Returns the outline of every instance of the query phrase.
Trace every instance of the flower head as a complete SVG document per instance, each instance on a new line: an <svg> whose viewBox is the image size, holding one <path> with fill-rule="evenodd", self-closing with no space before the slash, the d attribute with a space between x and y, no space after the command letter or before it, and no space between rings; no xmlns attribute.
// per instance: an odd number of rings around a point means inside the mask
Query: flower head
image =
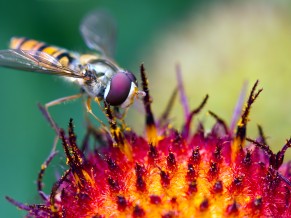
<svg viewBox="0 0 291 218"><path fill-rule="evenodd" d="M143 66L141 70L143 89L146 94L144 101L146 116L146 136L141 136L118 123L108 104L105 109L110 125L110 134L99 129L90 128L86 140L89 135L94 136L101 146L96 147L93 151L88 151L87 139L81 149L77 145L72 120L70 120L68 134L62 129L59 134L66 155L69 168L53 186L50 195L46 196L42 191L41 179L46 167L55 154L54 151L48 158L39 175L39 192L43 200L43 204L35 205L26 205L18 202L9 197L7 199L21 209L28 211L28 217L169 217L291 217L290 197L291 193L291 162L283 165L284 153L291 144L289 139L278 153L274 153L267 144L261 128L257 139L249 139L246 134L247 124L251 107L262 90L257 90L258 81L253 87L247 102L240 116L235 116L234 120L238 119L236 129L229 128L224 121L211 111L208 112L217 122L208 134L200 122L193 134L190 127L192 119L199 113L206 103L208 95L196 109L190 111L183 91L181 78L178 84L183 106L185 110L185 124L180 132L171 126L168 120L168 112L171 104L160 120L156 121L151 109L151 99L149 94L148 83Z"/></svg>

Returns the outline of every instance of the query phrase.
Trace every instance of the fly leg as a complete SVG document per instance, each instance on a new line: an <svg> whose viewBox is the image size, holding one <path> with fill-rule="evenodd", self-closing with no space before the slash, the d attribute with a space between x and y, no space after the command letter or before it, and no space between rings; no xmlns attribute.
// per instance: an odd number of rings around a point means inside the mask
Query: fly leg
<svg viewBox="0 0 291 218"><path fill-rule="evenodd" d="M127 114L129 108L126 108L122 110L121 111L119 107L114 107L113 113L114 117L116 117L120 122L122 129L124 129L124 131L127 127L126 123L125 122L125 118Z"/></svg>
<svg viewBox="0 0 291 218"><path fill-rule="evenodd" d="M102 107L100 100L97 97L93 99L97 104L103 113L106 117L110 125L110 129L108 129L108 127L92 112L91 107L91 98L88 98L87 103L87 109L90 114L92 114L95 119L100 123L103 128L109 135L114 145L117 145L117 142L120 141L118 138L120 134L120 130L118 126L117 128L117 123L115 118L119 119L117 116L116 118L114 113L114 116L111 112L110 105L105 102L104 103L105 107ZM124 120L123 121L124 123ZM125 124L124 125L125 127Z"/></svg>
<svg viewBox="0 0 291 218"><path fill-rule="evenodd" d="M116 143L114 138L111 133L111 132L102 120L95 115L92 110L91 105L91 99L92 101L91 97L88 97L85 105L88 113L90 113L100 124L102 128L103 129L108 133L111 138L114 144L115 143ZM94 98L94 101L97 103L101 110L106 116L107 117L105 110L102 107L98 98Z"/></svg>
<svg viewBox="0 0 291 218"><path fill-rule="evenodd" d="M61 98L54 100L45 104L44 106L40 104L38 104L39 107L44 116L50 124L54 130L57 134L58 136L60 129L59 128L51 116L51 115L48 110L49 107L53 106L66 102L74 100L79 98L83 95L82 94L83 93L78 94Z"/></svg>
<svg viewBox="0 0 291 218"><path fill-rule="evenodd" d="M106 126L103 121L99 118L92 112L91 103L91 97L88 97L85 105L88 113L89 113L100 123L102 127L106 127ZM103 110L100 104L99 100L98 99L98 104L99 106L102 110L103 112Z"/></svg>

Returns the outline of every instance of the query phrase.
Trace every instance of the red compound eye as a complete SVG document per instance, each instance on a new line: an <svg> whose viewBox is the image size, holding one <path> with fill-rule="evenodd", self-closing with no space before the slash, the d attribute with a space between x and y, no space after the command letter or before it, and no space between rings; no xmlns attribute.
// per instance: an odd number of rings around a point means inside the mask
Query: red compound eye
<svg viewBox="0 0 291 218"><path fill-rule="evenodd" d="M104 98L106 102L113 106L118 106L125 102L130 92L132 84L132 82L134 83L136 82L131 80L134 78L135 80L135 78L132 73L126 72L117 72L112 78L105 91Z"/></svg>

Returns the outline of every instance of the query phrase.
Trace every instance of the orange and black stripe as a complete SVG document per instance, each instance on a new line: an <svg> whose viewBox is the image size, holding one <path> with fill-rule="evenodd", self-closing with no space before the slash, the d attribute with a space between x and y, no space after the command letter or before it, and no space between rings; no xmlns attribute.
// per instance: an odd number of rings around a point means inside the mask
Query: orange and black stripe
<svg viewBox="0 0 291 218"><path fill-rule="evenodd" d="M23 37L13 37L10 42L10 48L13 49L29 50L38 51L44 52L50 55L59 61L62 65L67 67L68 66L75 60L75 57L69 52L65 49L54 46L49 45L43 42L40 42L36 40L30 39Z"/></svg>

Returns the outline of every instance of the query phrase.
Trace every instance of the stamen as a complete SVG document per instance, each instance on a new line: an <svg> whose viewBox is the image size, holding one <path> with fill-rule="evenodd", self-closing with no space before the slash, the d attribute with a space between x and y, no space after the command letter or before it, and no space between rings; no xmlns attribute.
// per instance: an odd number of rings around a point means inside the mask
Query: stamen
<svg viewBox="0 0 291 218"><path fill-rule="evenodd" d="M71 120L70 118L69 131L69 140L65 135L65 134L63 130L60 131L60 137L63 143L64 150L68 159L68 165L74 170L82 166L84 162L83 155L81 151L77 146L75 142L75 136L73 130L72 118Z"/></svg>
<svg viewBox="0 0 291 218"><path fill-rule="evenodd" d="M276 154L273 153L273 152L268 145L258 142L249 138L246 139L246 140L254 144L261 149L266 152L266 153L269 157L269 163L270 167L268 168L272 171L275 171L278 177L280 177L284 182L290 186L291 186L291 182L285 177L278 172L278 170L281 166L283 163L285 153L287 149L291 147L291 138L289 139L280 151Z"/></svg>
<svg viewBox="0 0 291 218"><path fill-rule="evenodd" d="M29 205L24 204L17 201L11 198L12 197L5 196L6 200L7 200L14 205L19 208L19 209L28 211L31 210L31 206Z"/></svg>
<svg viewBox="0 0 291 218"><path fill-rule="evenodd" d="M232 159L233 161L236 157L238 153L244 146L245 145L246 133L247 124L251 107L251 106L257 98L262 91L264 89L260 89L255 93L257 86L259 81L257 80L254 85L252 89L246 105L241 116L240 120L237 125L237 129L236 134L233 145L232 155Z"/></svg>
<svg viewBox="0 0 291 218"><path fill-rule="evenodd" d="M107 116L110 127L110 133L111 133L114 140L113 145L115 146L119 146L121 147L124 143L123 135L122 134L119 127L117 125L115 117L113 115L109 104L104 101L105 109L106 116Z"/></svg>
<svg viewBox="0 0 291 218"><path fill-rule="evenodd" d="M195 115L199 113L203 108L206 104L209 97L210 96L206 95L200 105L190 113L186 120L185 124L182 131L182 136L187 139L190 131L190 125L192 120L194 116Z"/></svg>
<svg viewBox="0 0 291 218"><path fill-rule="evenodd" d="M73 126L72 119L70 119L69 128L68 133L69 131L69 138L66 138L65 134L63 130L60 130L60 137L63 143L64 150L68 160L67 163L72 171L76 183L79 187L83 187L87 184L91 184L89 185L93 186L95 185L94 179L92 179L92 177L85 169L85 159L83 154L81 150L77 147L76 142L76 138L74 132Z"/></svg>
<svg viewBox="0 0 291 218"><path fill-rule="evenodd" d="M185 91L183 84L182 77L181 68L179 64L177 64L176 67L176 74L177 78L178 88L180 94L180 98L182 106L183 106L184 112L185 121L187 121L188 118L190 113L189 104L186 96Z"/></svg>
<svg viewBox="0 0 291 218"><path fill-rule="evenodd" d="M235 130L236 126L241 115L244 103L244 101L246 94L248 85L247 81L245 81L241 90L238 100L234 109L233 114L231 121L230 128L231 134L233 134Z"/></svg>
<svg viewBox="0 0 291 218"><path fill-rule="evenodd" d="M224 133L229 133L229 132L228 128L224 120L222 119L217 115L213 112L212 111L208 111L210 115L216 119L217 123L221 125L223 127Z"/></svg>
<svg viewBox="0 0 291 218"><path fill-rule="evenodd" d="M57 213L58 209L56 202L58 191L60 187L63 183L71 171L71 169L67 170L61 178L53 185L52 190L50 196L50 208L53 213Z"/></svg>
<svg viewBox="0 0 291 218"><path fill-rule="evenodd" d="M52 152L41 166L41 169L39 173L38 172L37 185L37 189L39 194L42 199L46 201L48 200L48 196L43 192L43 178L45 171L52 160L58 152L56 151L52 151Z"/></svg>
<svg viewBox="0 0 291 218"><path fill-rule="evenodd" d="M8 201L12 204L19 208L19 209L28 211L36 217L37 216L39 211L42 211L42 215L44 216L44 212L46 213L46 217L47 216L51 215L51 211L49 207L45 205L37 205L39 204L28 205L21 203L11 198L12 197L5 196L6 200Z"/></svg>
<svg viewBox="0 0 291 218"><path fill-rule="evenodd" d="M275 169L279 169L283 163L285 152L286 154L287 149L291 147L291 138L290 138L283 147L276 155Z"/></svg>
<svg viewBox="0 0 291 218"><path fill-rule="evenodd" d="M113 140L113 146L115 146L119 147L122 152L126 155L129 160L132 160L132 150L131 146L124 137L124 136L120 128L120 127L117 126L117 123L115 117L114 117L110 108L110 105L104 101L106 116L107 116L110 127L110 132L112 136Z"/></svg>
<svg viewBox="0 0 291 218"><path fill-rule="evenodd" d="M71 146L74 157L78 161L80 165L84 163L84 155L80 149L78 147L76 143L76 137L74 132L73 119L70 119L68 131L69 133L69 142Z"/></svg>
<svg viewBox="0 0 291 218"><path fill-rule="evenodd" d="M146 133L150 143L151 141L154 145L155 146L158 139L157 138L157 131L154 116L151 109L151 101L152 103L151 97L149 93L149 89L148 84L149 84L145 70L143 63L140 68L141 77L142 83L142 88L143 90L146 94L143 100L144 105L146 114Z"/></svg>
<svg viewBox="0 0 291 218"><path fill-rule="evenodd" d="M258 124L258 128L260 140L262 143L263 144L267 145L265 134L264 135L263 128L259 125Z"/></svg>
<svg viewBox="0 0 291 218"><path fill-rule="evenodd" d="M270 158L270 160L273 155L274 157L274 154L268 145L264 144L252 139L248 138L246 138L246 140L252 143L263 150Z"/></svg>
<svg viewBox="0 0 291 218"><path fill-rule="evenodd" d="M260 148L264 151L266 152L266 153L269 157L269 162L270 166L276 170L278 170L282 164L283 162L285 153L287 149L291 147L291 138L289 139L280 151L276 154L273 153L273 152L268 145L260 143L260 142L253 140L249 138L247 138L247 141L249 141L256 145L256 146Z"/></svg>
<svg viewBox="0 0 291 218"><path fill-rule="evenodd" d="M167 124L169 120L169 116L170 112L172 109L176 98L178 93L178 89L176 88L175 88L172 94L164 111L158 122L158 125L162 127Z"/></svg>

